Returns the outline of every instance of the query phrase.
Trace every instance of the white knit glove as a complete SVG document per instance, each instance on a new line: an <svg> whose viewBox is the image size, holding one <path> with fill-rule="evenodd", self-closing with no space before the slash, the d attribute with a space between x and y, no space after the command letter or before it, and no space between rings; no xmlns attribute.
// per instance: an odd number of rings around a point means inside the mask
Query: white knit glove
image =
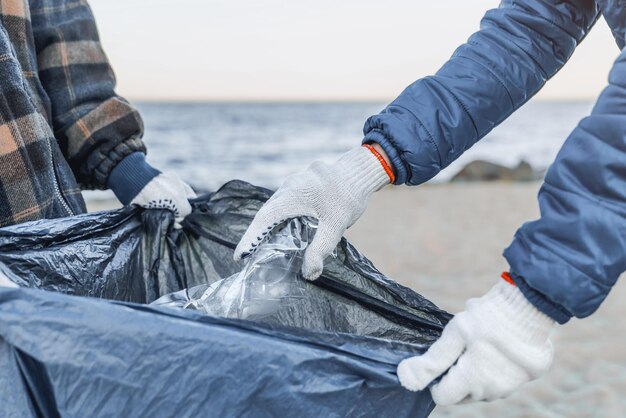
<svg viewBox="0 0 626 418"><path fill-rule="evenodd" d="M448 369L441 381L430 388L434 401L439 405L449 405L461 402L486 401L507 397L526 382L536 379L547 372L553 360L553 348L548 336L555 322L532 306L515 286L503 281L496 285L483 297L466 302L466 310L458 314L447 324L439 340L435 342L425 354L403 360L398 367L397 372L401 385L412 391L422 390Z"/></svg>
<svg viewBox="0 0 626 418"><path fill-rule="evenodd" d="M345 231L361 216L365 209L371 194L390 182L390 178L381 163L371 151L363 147L359 147L348 152L332 165L316 161L306 171L288 177L277 191L259 211L235 250L234 259L238 260L254 252L256 248L270 233L275 226L287 219L299 217L310 217L318 220L318 227L314 239L305 251L302 272L305 278L312 280L318 277L322 272L324 259L332 253Z"/></svg>
<svg viewBox="0 0 626 418"><path fill-rule="evenodd" d="M134 199L130 203L149 209L166 209L172 211L175 215L175 227L180 229L180 223L187 215L191 213L191 206L188 200L196 197L196 195L189 185L182 181L177 175L170 173L161 173L148 182Z"/></svg>

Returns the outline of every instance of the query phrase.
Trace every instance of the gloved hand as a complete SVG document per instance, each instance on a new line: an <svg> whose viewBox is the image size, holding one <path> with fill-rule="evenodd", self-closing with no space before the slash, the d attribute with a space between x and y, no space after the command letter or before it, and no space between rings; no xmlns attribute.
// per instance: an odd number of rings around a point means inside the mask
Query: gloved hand
<svg viewBox="0 0 626 418"><path fill-rule="evenodd" d="M130 203L136 205L149 209L166 209L172 211L175 215L175 227L180 229L180 224L185 217L190 214L192 209L188 199L196 198L196 195L189 185L184 182L177 176L171 173L161 173L152 179L139 193Z"/></svg>
<svg viewBox="0 0 626 418"><path fill-rule="evenodd" d="M547 372L553 360L553 347L548 337L555 321L536 309L514 285L502 281L496 285L483 297L469 300L466 304L466 310L455 316L446 326L439 340L435 342L425 354L403 360L398 367L397 372L401 385L412 391L422 390L441 374L448 370L441 380L430 388L434 401L439 405L449 405L461 402L488 401L509 396L524 383L538 378Z"/></svg>
<svg viewBox="0 0 626 418"><path fill-rule="evenodd" d="M393 176L389 167L385 166L381 156L370 148L360 147L347 152L331 165L315 161L306 171L288 177L277 191L259 211L235 250L234 259L238 260L254 252L256 248L270 233L273 228L284 220L299 217L310 217L318 220L318 228L313 240L305 251L302 270L304 277L310 280L316 279L322 272L324 259L332 253L346 229L352 225L363 213L371 194L388 184Z"/></svg>
<svg viewBox="0 0 626 418"><path fill-rule="evenodd" d="M192 211L188 200L197 196L190 187L173 173L162 173L151 166L145 161L145 155L137 151L124 158L112 171L108 178L107 185L124 205L133 204L150 209L166 209L172 211L175 215L175 227L180 229L180 222Z"/></svg>

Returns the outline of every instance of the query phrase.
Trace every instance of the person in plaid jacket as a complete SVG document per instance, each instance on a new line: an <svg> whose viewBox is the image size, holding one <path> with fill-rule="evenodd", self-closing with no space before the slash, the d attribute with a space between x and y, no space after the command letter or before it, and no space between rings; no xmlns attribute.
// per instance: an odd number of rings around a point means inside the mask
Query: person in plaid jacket
<svg viewBox="0 0 626 418"><path fill-rule="evenodd" d="M0 0L0 227L32 220L70 216L86 212L86 207L81 193L82 189L112 189L122 204L135 204L149 208L166 208L175 212L178 223L191 210L188 199L194 196L191 188L172 174L163 174L145 161L146 148L142 141L143 125L140 115L128 102L114 93L115 77L101 46L93 14L86 0Z"/></svg>

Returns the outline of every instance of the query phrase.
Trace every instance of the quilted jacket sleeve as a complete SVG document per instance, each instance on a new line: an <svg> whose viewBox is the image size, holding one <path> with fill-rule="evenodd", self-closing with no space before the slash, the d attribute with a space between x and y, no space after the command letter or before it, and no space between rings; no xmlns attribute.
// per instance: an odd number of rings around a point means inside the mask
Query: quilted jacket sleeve
<svg viewBox="0 0 626 418"><path fill-rule="evenodd" d="M563 324L572 316L585 317L594 312L607 295L621 273L626 272L626 47L611 70L608 87L603 91L590 115L582 120L566 141L546 175L544 183L539 193L541 219L523 225L517 232L512 244L505 252L514 279L522 291L538 308Z"/></svg>
<svg viewBox="0 0 626 418"><path fill-rule="evenodd" d="M379 114L368 119L364 128L364 143L378 142L390 157L397 172L397 184L419 184L433 177L534 95L565 63L600 15L594 0L504 0L497 9L488 11L481 22L481 30L470 37L467 43L458 48L448 62L433 76L422 78L405 89L398 98Z"/></svg>

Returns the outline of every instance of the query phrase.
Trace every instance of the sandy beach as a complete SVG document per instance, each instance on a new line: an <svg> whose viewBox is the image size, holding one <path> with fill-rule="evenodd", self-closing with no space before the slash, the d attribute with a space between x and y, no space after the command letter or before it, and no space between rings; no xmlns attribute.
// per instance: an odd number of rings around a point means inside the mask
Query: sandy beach
<svg viewBox="0 0 626 418"><path fill-rule="evenodd" d="M360 251L371 259L380 270L397 281L418 291L443 308L455 313L462 309L467 298L479 296L488 290L507 266L501 254L522 222L536 218L538 214L536 199L539 183L466 183L430 185L415 188L395 187L375 194L366 212L359 222L346 235ZM509 399L496 402L437 408L432 417L626 417L626 332L626 283L623 279L614 289L598 312L584 320L574 320L554 331L555 363L547 376L526 386ZM101 201L89 203L90 211L111 208L113 202Z"/></svg>

